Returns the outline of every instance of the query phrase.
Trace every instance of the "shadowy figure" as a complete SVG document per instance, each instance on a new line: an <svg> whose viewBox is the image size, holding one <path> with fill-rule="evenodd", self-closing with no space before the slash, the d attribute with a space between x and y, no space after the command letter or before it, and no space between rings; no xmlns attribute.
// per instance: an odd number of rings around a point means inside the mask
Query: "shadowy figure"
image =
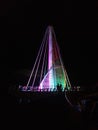
<svg viewBox="0 0 98 130"><path fill-rule="evenodd" d="M59 84L58 82L57 86L57 90L58 92L62 92L62 84Z"/></svg>

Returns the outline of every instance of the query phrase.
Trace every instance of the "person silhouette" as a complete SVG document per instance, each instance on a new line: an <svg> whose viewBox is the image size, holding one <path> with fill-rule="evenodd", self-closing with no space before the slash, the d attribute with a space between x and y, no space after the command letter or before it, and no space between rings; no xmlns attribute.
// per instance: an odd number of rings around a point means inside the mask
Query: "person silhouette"
<svg viewBox="0 0 98 130"><path fill-rule="evenodd" d="M57 91L60 92L62 91L62 84L58 83L57 84Z"/></svg>

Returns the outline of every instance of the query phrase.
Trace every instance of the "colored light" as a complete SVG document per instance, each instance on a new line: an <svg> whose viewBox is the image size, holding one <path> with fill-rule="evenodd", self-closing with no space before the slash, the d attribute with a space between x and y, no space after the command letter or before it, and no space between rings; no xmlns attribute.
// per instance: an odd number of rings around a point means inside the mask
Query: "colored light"
<svg viewBox="0 0 98 130"><path fill-rule="evenodd" d="M68 82L65 76L66 75L63 71L64 68L63 67L59 58L59 52L58 52L56 44L57 44L53 36L51 28L49 28L49 33L48 44L49 48L48 46L49 50L48 51L48 71L46 75L43 79L41 83L40 84L39 89L51 89L53 92L54 88L56 91L57 87L58 84L62 86L62 90L63 92L66 87L67 87L68 90L70 86L68 86L68 85L67 81Z"/></svg>
<svg viewBox="0 0 98 130"><path fill-rule="evenodd" d="M55 34L52 27L48 27L46 31L44 39L42 43L38 54L33 68L31 73L30 77L26 86L24 86L22 90L24 91L28 90L26 91L56 91L58 85L61 86L62 91L66 90L64 89L70 90L71 88L71 86L67 75L66 70L65 70L62 62L60 53L59 48L57 43ZM39 86L36 87L36 84L34 84L37 76L37 73L38 75L40 71L41 71L39 83ZM30 87L30 82L32 82L31 79L33 79L33 82L31 86ZM40 70L38 73L38 69L40 68ZM42 65L41 66L41 67L38 66ZM31 77L34 76L34 78ZM42 57L42 61L41 59ZM43 62L40 62L41 61Z"/></svg>

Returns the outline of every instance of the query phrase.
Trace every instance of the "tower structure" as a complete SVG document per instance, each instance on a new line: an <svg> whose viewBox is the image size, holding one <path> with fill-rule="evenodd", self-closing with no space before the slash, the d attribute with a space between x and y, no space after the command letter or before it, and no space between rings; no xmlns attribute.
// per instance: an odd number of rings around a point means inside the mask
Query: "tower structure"
<svg viewBox="0 0 98 130"><path fill-rule="evenodd" d="M56 38L56 36L54 30L52 26L48 26L46 30L45 35L44 37L40 48L34 65L28 81L26 86L24 86L23 85L22 90L27 91L56 91L60 88L63 92L65 90L69 90L71 89L71 85L65 68L62 60L59 48Z"/></svg>

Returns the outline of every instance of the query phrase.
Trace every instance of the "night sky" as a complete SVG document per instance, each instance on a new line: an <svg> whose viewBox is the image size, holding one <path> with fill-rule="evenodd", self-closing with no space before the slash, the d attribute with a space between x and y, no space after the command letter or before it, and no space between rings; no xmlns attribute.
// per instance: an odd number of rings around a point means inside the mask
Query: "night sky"
<svg viewBox="0 0 98 130"><path fill-rule="evenodd" d="M98 4L87 2L83 1L79 2L65 1L63 3L59 2L45 1L47 2L35 2L31 0L25 0L20 2L20 0L11 0L7 1L3 1L0 8L1 8L0 14L1 16L1 25L2 25L1 29L3 37L1 35L1 41L2 39L1 46L3 58L3 62L1 63L5 69L4 69L6 74L7 80L11 81L12 77L12 73L16 72L20 70L25 70L23 69L30 71L32 68L37 55L38 50L42 41L45 31L48 25L52 25L56 34L57 39L60 49L65 68L66 68L70 81L73 84L77 84L81 85L90 83L94 83L98 82L98 42L96 30L96 22L98 19L95 9Z"/></svg>
<svg viewBox="0 0 98 130"><path fill-rule="evenodd" d="M45 31L48 25L52 25L56 34L57 40L65 67L72 85L83 85L88 88L90 85L98 83L98 35L97 31L98 13L98 2L92 1L86 1L81 0L76 1L66 0L60 1L56 0L54 1L46 0L46 2L41 0L37 1L31 0L2 0L0 3L0 32L1 30L0 39L0 63L1 67L0 72L1 79L0 86L0 106L2 123L3 129L6 123L8 128L15 128L20 129L26 128L30 129L35 127L36 129L51 128L63 130L64 125L64 130L70 127L74 128L75 125L76 130L85 129L87 125L91 126L90 130L92 129L92 125L98 129L98 104L96 105L95 112L93 108L92 113L89 113L90 110L88 110L92 104L93 99L89 105L89 100L87 103L88 109L82 113L78 112L72 108L70 110L67 100L66 102L64 97L54 96L53 95L54 99L49 96L48 101L47 98L41 102L41 100L37 100L31 103L25 104L17 104L18 99L18 95L15 90L20 85L26 85L30 73L35 61L40 45L42 42ZM76 126L80 124L79 128ZM15 98L17 94L17 100ZM91 118L91 117L92 115L95 115Z"/></svg>

